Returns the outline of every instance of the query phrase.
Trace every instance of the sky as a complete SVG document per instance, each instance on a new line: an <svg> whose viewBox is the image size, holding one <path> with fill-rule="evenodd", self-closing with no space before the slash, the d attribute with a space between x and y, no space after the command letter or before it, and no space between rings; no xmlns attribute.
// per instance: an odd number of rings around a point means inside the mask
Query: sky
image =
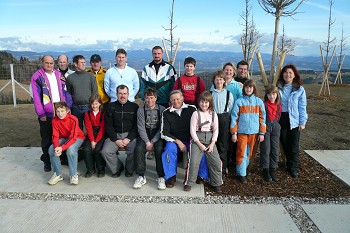
<svg viewBox="0 0 350 233"><path fill-rule="evenodd" d="M172 0L103 0L99 1L81 0L0 0L0 50L25 50L37 52L50 51L95 50L115 50L121 47L128 49L138 49L151 48L155 45L162 45L162 38L168 38L170 33L163 28L169 28L169 19ZM180 39L179 50L186 50L229 51L238 52L242 51L238 41L243 31L241 16L245 9L245 0L222 0L218 1L206 0L175 0L174 13L174 37ZM294 55L320 55L319 47L321 43L327 39L328 28L329 6L328 0L309 0L301 5L298 9L299 14L294 15L293 18L281 17L280 28L280 33L284 24L286 36L297 42ZM252 7L251 14L262 37L259 42L261 52L271 53L275 18L263 11L256 0L249 0ZM334 0L332 11L332 17L335 21L330 37L336 37L338 46L340 41L342 26L345 36L350 36L350 0Z"/></svg>

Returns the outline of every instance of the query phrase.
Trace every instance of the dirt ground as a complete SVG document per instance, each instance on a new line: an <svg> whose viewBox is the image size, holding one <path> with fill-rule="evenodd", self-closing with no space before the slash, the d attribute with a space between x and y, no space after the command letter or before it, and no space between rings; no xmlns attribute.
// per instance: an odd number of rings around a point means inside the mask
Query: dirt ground
<svg viewBox="0 0 350 233"><path fill-rule="evenodd" d="M304 153L304 150L350 150L350 85L336 86L331 86L331 97L318 97L318 93L320 89L320 85L316 84L305 85L308 101L307 110L309 117L306 128L301 135L301 152L300 175L298 179L292 179L285 170L281 161L280 167L277 171L280 181L267 183L263 181L259 164L259 154L257 154L254 165L248 177L248 184L244 185L240 184L234 175L231 174L224 177L223 195L254 196L265 196L286 197L293 196L314 198L319 197L335 198L338 197L350 197L350 187L345 184L310 157ZM11 105L0 105L1 114L0 121L0 148L8 146L15 147L40 147L40 141L39 128L33 105L31 104L24 104L15 108ZM212 193L210 187L206 184L206 191Z"/></svg>

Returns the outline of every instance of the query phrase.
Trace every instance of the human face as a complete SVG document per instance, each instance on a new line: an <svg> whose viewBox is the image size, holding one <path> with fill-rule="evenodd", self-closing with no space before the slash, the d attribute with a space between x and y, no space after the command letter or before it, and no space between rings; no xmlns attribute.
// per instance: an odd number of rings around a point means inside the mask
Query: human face
<svg viewBox="0 0 350 233"><path fill-rule="evenodd" d="M209 101L201 100L200 99L199 106L201 111L204 112L208 111L209 107L210 103L209 105Z"/></svg>
<svg viewBox="0 0 350 233"><path fill-rule="evenodd" d="M128 57L124 54L122 53L119 53L116 57L117 67L120 68L124 68L126 64L127 58Z"/></svg>
<svg viewBox="0 0 350 233"><path fill-rule="evenodd" d="M91 104L91 107L94 112L98 112L100 108L101 104L96 100Z"/></svg>
<svg viewBox="0 0 350 233"><path fill-rule="evenodd" d="M225 80L221 77L220 76L216 76L214 80L215 88L215 89L222 90L224 87Z"/></svg>
<svg viewBox="0 0 350 233"><path fill-rule="evenodd" d="M283 74L283 78L286 84L292 84L293 80L295 77L293 70L290 68L288 68Z"/></svg>
<svg viewBox="0 0 350 233"><path fill-rule="evenodd" d="M125 89L118 89L117 92L117 96L118 100L121 104L125 104L128 100L129 93L127 88L123 88Z"/></svg>
<svg viewBox="0 0 350 233"><path fill-rule="evenodd" d="M226 81L231 81L235 73L235 71L233 67L229 65L228 65L224 68L224 72L226 77Z"/></svg>
<svg viewBox="0 0 350 233"><path fill-rule="evenodd" d="M254 88L253 86L245 86L244 89L247 96L251 96L253 94Z"/></svg>
<svg viewBox="0 0 350 233"><path fill-rule="evenodd" d="M183 103L183 97L180 93L176 93L172 95L171 94L170 99L171 103L173 107L173 108L178 109L180 109L182 107Z"/></svg>
<svg viewBox="0 0 350 233"><path fill-rule="evenodd" d="M92 61L90 62L92 69L92 70L96 72L100 70L102 62L100 61Z"/></svg>
<svg viewBox="0 0 350 233"><path fill-rule="evenodd" d="M238 72L238 76L242 78L243 78L247 77L248 71L248 66L246 65L239 65L238 70L237 68Z"/></svg>
<svg viewBox="0 0 350 233"><path fill-rule="evenodd" d="M272 92L268 94L267 93L268 100L272 103L274 103L275 102L277 97L277 93Z"/></svg>
<svg viewBox="0 0 350 233"><path fill-rule="evenodd" d="M43 59L43 67L45 71L46 72L50 74L53 72L54 64L54 59L50 56L45 56Z"/></svg>
<svg viewBox="0 0 350 233"><path fill-rule="evenodd" d="M190 64L186 64L184 68L185 68L185 74L189 76L195 75L194 74L195 67L194 65L189 63Z"/></svg>
<svg viewBox="0 0 350 233"><path fill-rule="evenodd" d="M145 95L145 103L149 108L153 109L155 106L157 98L155 96L151 95Z"/></svg>
<svg viewBox="0 0 350 233"><path fill-rule="evenodd" d="M64 107L60 108L60 107L56 109L56 114L59 119L63 119L67 116L68 112L66 108Z"/></svg>
<svg viewBox="0 0 350 233"><path fill-rule="evenodd" d="M76 70L77 71L84 71L86 67L86 64L85 59L79 59L77 63L74 63Z"/></svg>
<svg viewBox="0 0 350 233"><path fill-rule="evenodd" d="M153 59L156 64L158 64L162 62L163 53L161 49L154 49L152 52Z"/></svg>
<svg viewBox="0 0 350 233"><path fill-rule="evenodd" d="M58 63L59 69L63 71L66 70L67 70L68 66L69 62L68 64L68 59L66 55L61 55L58 59Z"/></svg>

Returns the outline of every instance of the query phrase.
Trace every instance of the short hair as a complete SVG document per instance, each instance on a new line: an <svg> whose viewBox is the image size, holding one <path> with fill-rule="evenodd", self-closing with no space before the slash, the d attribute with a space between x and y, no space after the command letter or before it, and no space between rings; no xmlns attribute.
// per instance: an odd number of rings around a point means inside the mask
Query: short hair
<svg viewBox="0 0 350 233"><path fill-rule="evenodd" d="M277 94L276 101L275 101L278 105L280 102L280 95L278 89L275 85L270 85L266 88L265 93L264 99L265 101L268 100L268 96L267 95L272 93L276 93Z"/></svg>
<svg viewBox="0 0 350 233"><path fill-rule="evenodd" d="M92 94L89 99L90 106L91 108L92 103L96 101L97 101L101 104L100 109L102 108L102 100L99 94Z"/></svg>
<svg viewBox="0 0 350 233"><path fill-rule="evenodd" d="M194 64L192 65L196 66L196 60L192 57L186 57L184 61L184 66L187 64Z"/></svg>
<svg viewBox="0 0 350 233"><path fill-rule="evenodd" d="M70 110L70 109L67 103L63 101L59 101L61 102L56 102L54 105L55 112L58 108L65 108L67 111Z"/></svg>
<svg viewBox="0 0 350 233"><path fill-rule="evenodd" d="M63 56L66 57L68 63L69 59L68 56L64 54L60 54L57 58L57 60L61 59L59 58Z"/></svg>
<svg viewBox="0 0 350 233"><path fill-rule="evenodd" d="M249 68L249 64L244 60L242 60L238 62L237 65L237 69L238 69L240 65L247 65L248 70Z"/></svg>
<svg viewBox="0 0 350 233"><path fill-rule="evenodd" d="M183 93L179 90L172 90L169 95L169 97L170 97L175 94L180 94L183 98Z"/></svg>
<svg viewBox="0 0 350 233"><path fill-rule="evenodd" d="M160 46L154 46L152 49L152 53L154 50L158 50L159 48L163 53L163 48Z"/></svg>
<svg viewBox="0 0 350 233"><path fill-rule="evenodd" d="M294 65L290 64L287 65L285 65L282 69L280 73L279 78L278 80L282 82L282 83L286 83L285 82L283 78L283 73L286 72L287 69L292 69L295 77L294 76L293 83L298 83L296 84L302 85L302 83L300 75L297 69Z"/></svg>
<svg viewBox="0 0 350 233"><path fill-rule="evenodd" d="M153 88L146 88L144 94L144 96L153 96L157 98L157 91Z"/></svg>
<svg viewBox="0 0 350 233"><path fill-rule="evenodd" d="M121 88L121 90L126 88L129 94L129 89L126 85L122 84L118 86L117 86L116 90L117 94L119 89L120 90Z"/></svg>
<svg viewBox="0 0 350 233"><path fill-rule="evenodd" d="M78 63L80 59L82 59L86 60L84 56L82 55L75 55L73 58L73 63Z"/></svg>
<svg viewBox="0 0 350 233"><path fill-rule="evenodd" d="M225 77L226 79L225 73L221 70L214 72L212 78L212 82L214 86L214 88L216 88L215 83L215 81L214 83L216 77L218 77L224 79L224 87L226 86Z"/></svg>
<svg viewBox="0 0 350 233"><path fill-rule="evenodd" d="M201 93L198 99L198 107L200 102L200 101L204 101L204 102L208 101L209 103L209 107L208 109L212 111L213 111L213 97L210 91L205 91Z"/></svg>
<svg viewBox="0 0 350 233"><path fill-rule="evenodd" d="M116 52L116 56L119 54L125 54L123 55L127 56L127 53L125 49L121 48L119 48Z"/></svg>
<svg viewBox="0 0 350 233"><path fill-rule="evenodd" d="M249 86L253 87L253 94L256 95L257 95L257 90L255 81L253 79L249 79L245 81L243 85L242 91L243 93L243 95L247 95L245 91L245 87Z"/></svg>

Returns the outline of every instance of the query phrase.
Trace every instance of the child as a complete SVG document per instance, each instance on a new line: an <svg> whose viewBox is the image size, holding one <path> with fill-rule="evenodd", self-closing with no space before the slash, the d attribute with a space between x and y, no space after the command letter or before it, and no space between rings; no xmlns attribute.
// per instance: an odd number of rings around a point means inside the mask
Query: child
<svg viewBox="0 0 350 233"><path fill-rule="evenodd" d="M85 113L84 120L85 128L86 126L87 136L83 147L84 153L84 158L86 165L87 171L84 177L88 178L92 176L95 172L95 162L98 173L98 177L104 177L105 173L105 168L106 164L100 153L105 139L104 135L105 129L104 119L104 115L102 111L102 102L101 98L98 94L94 94L90 97L89 101L91 108L88 112Z"/></svg>
<svg viewBox="0 0 350 233"><path fill-rule="evenodd" d="M239 179L241 183L247 183L246 176L246 170L249 164L252 154L255 142L258 138L259 143L264 140L264 135L266 131L265 118L265 110L263 102L260 98L256 97L257 92L256 87L254 80L250 79L244 82L243 89L243 97L237 100L234 105L231 115L231 125L232 141L237 142L236 161L236 171Z"/></svg>
<svg viewBox="0 0 350 233"><path fill-rule="evenodd" d="M225 79L225 75L223 71L218 71L213 74L213 81L214 88L212 92L213 100L213 107L218 116L219 128L219 132L218 139L216 143L220 157L222 161L222 167L223 165L222 171L224 174L228 174L228 143L230 139L230 116L234 101L233 96L225 87L226 87Z"/></svg>
<svg viewBox="0 0 350 233"><path fill-rule="evenodd" d="M70 110L68 106L65 102L58 102L55 104L55 108L56 116L52 119L53 135L52 140L53 144L50 146L49 151L51 165L54 171L54 174L48 182L49 185L54 185L63 180L62 173L61 163L59 158L62 154L63 151L66 151L69 166L70 184L78 185L77 165L78 159L78 149L82 144L85 138L83 131L79 128L79 124L78 119L74 116L70 114Z"/></svg>
<svg viewBox="0 0 350 233"><path fill-rule="evenodd" d="M185 74L176 80L174 86L173 90L179 90L183 93L184 101L186 104L197 105L197 101L200 94L204 91L205 91L205 84L202 78L201 79L198 75L194 74L196 64L196 60L195 59L191 57L187 57L184 62Z"/></svg>
<svg viewBox="0 0 350 233"><path fill-rule="evenodd" d="M268 182L273 181L278 181L278 178L276 176L275 171L278 166L278 162L280 138L280 131L281 127L279 121L281 115L282 107L280 101L280 97L277 86L270 85L266 90L265 96L264 98L265 102L266 118L266 133L263 141L260 145L260 163L263 169L263 176L264 180Z"/></svg>
<svg viewBox="0 0 350 233"><path fill-rule="evenodd" d="M222 179L221 162L220 157L215 144L218 136L218 118L216 114L213 110L213 99L211 93L205 90L199 97L199 110L192 113L190 132L192 138L189 165L186 172L189 176L186 176L184 190L186 191L190 191L192 185L196 183L196 181L200 163L202 158L203 152L205 153L209 171L210 182L217 193L222 193L221 186L223 183Z"/></svg>

